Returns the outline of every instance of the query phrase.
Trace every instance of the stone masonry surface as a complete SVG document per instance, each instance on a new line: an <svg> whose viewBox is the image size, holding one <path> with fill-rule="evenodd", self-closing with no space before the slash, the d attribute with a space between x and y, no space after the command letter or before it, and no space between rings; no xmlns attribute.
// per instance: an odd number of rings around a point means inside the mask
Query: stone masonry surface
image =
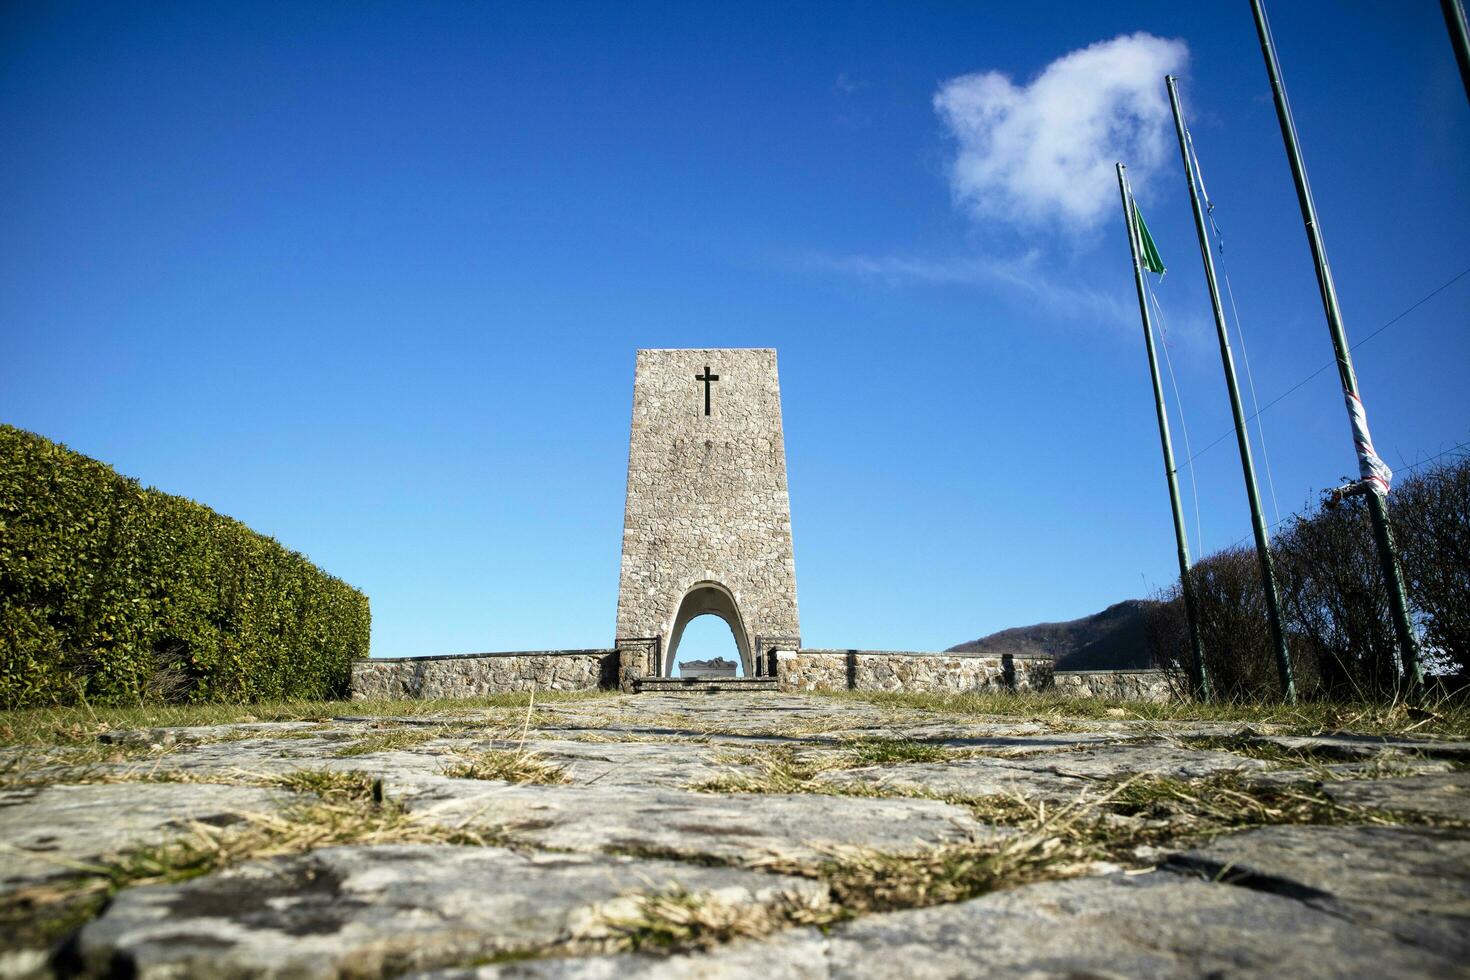
<svg viewBox="0 0 1470 980"><path fill-rule="evenodd" d="M1068 702L1038 700L1033 713L985 714L918 708L860 694L701 695L584 693L511 698L501 707L434 705L435 715L413 714L413 704L313 708L309 719L160 729L70 728L54 744L11 740L15 718L0 717L0 976L367 978L795 978L1295 977L1464 977L1470 957L1470 770L1470 742L1444 736L1293 733L1271 725L1066 714ZM168 843L214 841L233 859L210 871L184 862L170 875ZM953 895L930 888L995 860L996 876ZM1198 823L1241 799L1272 802L1236 823ZM531 783L516 772L528 761L560 770L559 782ZM1154 785L1168 791L1125 806L1118 794ZM377 783L381 803L333 787ZM890 890L876 906L859 901L871 882ZM1291 817L1298 799L1315 800L1309 820Z"/></svg>
<svg viewBox="0 0 1470 980"><path fill-rule="evenodd" d="M1057 671L1052 680L1059 694L1075 697L1093 697L1114 700L1165 702L1181 697L1181 689L1177 678L1162 670L1098 670L1094 671Z"/></svg>
<svg viewBox="0 0 1470 980"><path fill-rule="evenodd" d="M802 650L776 652L776 675L779 688L784 691L907 691L911 692L1041 690L1049 685L1053 665L1050 657L1021 657L887 651L831 650Z"/></svg>
<svg viewBox="0 0 1470 980"><path fill-rule="evenodd" d="M682 601L699 583L714 583L733 596L745 649L754 654L757 637L799 637L794 561L776 356L773 349L690 349L637 351L616 632L618 640L659 636L665 657L672 657L671 641ZM695 379L707 371L719 377L710 383L710 414L705 415L705 384Z"/></svg>
<svg viewBox="0 0 1470 980"><path fill-rule="evenodd" d="M384 659L362 659L352 663L351 690L354 699L413 698L462 698L496 693L537 690L572 691L611 687L617 683L617 650L576 650Z"/></svg>
<svg viewBox="0 0 1470 980"><path fill-rule="evenodd" d="M1159 670L1053 671L1049 657L999 657L977 654L802 649L776 652L778 688L788 691L827 691L855 690L929 692L960 691L1039 691L1053 686L1062 695L1122 701L1166 702L1181 697L1176 679ZM626 666L634 677L656 671L636 645L626 650L545 651L361 660L352 664L351 691L355 699L412 698L454 698L537 690L569 691L632 688L619 669Z"/></svg>

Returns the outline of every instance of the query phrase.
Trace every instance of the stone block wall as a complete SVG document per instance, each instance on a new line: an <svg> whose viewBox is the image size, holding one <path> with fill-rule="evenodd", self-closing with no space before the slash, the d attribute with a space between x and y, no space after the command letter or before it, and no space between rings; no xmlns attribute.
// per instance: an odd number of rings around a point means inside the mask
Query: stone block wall
<svg viewBox="0 0 1470 980"><path fill-rule="evenodd" d="M778 689L785 691L836 691L847 690L941 692L984 691L1035 691L1050 688L1063 695L1113 700L1165 702L1182 696L1178 680L1162 670L1053 671L1050 658L944 653L805 649L771 653ZM358 660L352 664L351 693L354 700L410 698L424 699L461 698L516 691L632 690L634 678L655 674L656 640L620 642L621 649L566 650Z"/></svg>
<svg viewBox="0 0 1470 980"><path fill-rule="evenodd" d="M351 690L353 700L388 698L460 698L497 693L536 690L572 691L610 688L618 686L618 654L616 650L586 650L547 651L357 660L352 663Z"/></svg>
<svg viewBox="0 0 1470 980"><path fill-rule="evenodd" d="M648 638L618 638L617 643L617 688L626 693L631 693L634 689L634 683L638 678L657 675L659 670L659 652L662 644L658 637Z"/></svg>
<svg viewBox="0 0 1470 980"><path fill-rule="evenodd" d="M1040 690L1050 685L1053 664L1049 657L1022 657L918 652L835 650L802 650L775 652L776 676L780 691L838 691L842 690L938 692Z"/></svg>
<svg viewBox="0 0 1470 980"><path fill-rule="evenodd" d="M1059 671L1054 674L1054 687L1059 694L1076 697L1092 697L1113 700L1155 702L1160 703L1178 699L1184 693L1176 678L1161 669L1134 670Z"/></svg>

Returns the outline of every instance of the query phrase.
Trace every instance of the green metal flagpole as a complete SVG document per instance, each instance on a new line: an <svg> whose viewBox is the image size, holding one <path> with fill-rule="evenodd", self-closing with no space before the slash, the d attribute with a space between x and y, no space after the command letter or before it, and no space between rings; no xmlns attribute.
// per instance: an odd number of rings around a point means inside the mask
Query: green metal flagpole
<svg viewBox="0 0 1470 980"><path fill-rule="evenodd" d="M1316 270L1319 288L1335 354L1341 384L1356 432L1359 420L1366 436L1366 422L1334 283L1318 221L1293 120L1281 77L1280 69L1265 12L1260 0L1251 0L1251 5L1310 247ZM1384 485L1381 492L1371 486L1363 486L1374 531L1382 571L1388 592L1393 623L1401 655L1403 673L1409 685L1417 691L1423 684L1422 670L1408 609L1407 599L1384 497L1389 489Z"/></svg>
<svg viewBox="0 0 1470 980"><path fill-rule="evenodd" d="M1116 167L1125 220L1128 230L1136 290L1144 333L1177 545L1177 551L1187 628L1192 654L1192 679L1197 695L1203 700L1209 701L1210 693L1208 677L1206 673L1190 568L1190 559L1171 438L1147 301L1143 266L1140 257L1140 246L1135 205L1125 177L1126 168L1120 161Z"/></svg>
<svg viewBox="0 0 1470 980"><path fill-rule="evenodd" d="M1470 26L1467 26L1466 12L1461 0L1441 0L1442 10L1468 99L1470 99Z"/></svg>
<svg viewBox="0 0 1470 980"><path fill-rule="evenodd" d="M1279 595L1265 522L1263 517L1246 424L1207 232L1204 213L1198 196L1183 119L1174 76L1165 76L1189 192L1215 322L1243 471L1257 553L1260 561L1267 616L1284 698L1290 703L1296 703L1296 692L1291 661L1284 634Z"/></svg>

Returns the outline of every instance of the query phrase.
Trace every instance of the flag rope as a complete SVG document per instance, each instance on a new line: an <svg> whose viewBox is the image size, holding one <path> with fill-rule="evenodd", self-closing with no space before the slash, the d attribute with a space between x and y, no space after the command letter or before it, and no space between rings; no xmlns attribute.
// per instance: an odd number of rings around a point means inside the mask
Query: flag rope
<svg viewBox="0 0 1470 980"><path fill-rule="evenodd" d="M1255 422L1275 518L1277 523L1282 522L1261 411L1254 382L1246 338L1240 318L1225 257L1223 234L1214 217L1215 205L1207 193L1197 150L1191 133L1186 127L1185 136L1193 168L1214 235L1221 268L1227 289L1236 334L1239 342L1246 371Z"/></svg>
<svg viewBox="0 0 1470 980"><path fill-rule="evenodd" d="M1261 411L1257 397L1245 335L1241 326L1228 270L1223 270L1236 331L1240 344L1251 396L1254 420L1256 422L1263 460L1268 479L1268 487L1272 501L1274 515L1278 523L1281 519L1267 443L1263 425ZM1221 265L1224 266L1223 247Z"/></svg>
<svg viewBox="0 0 1470 980"><path fill-rule="evenodd" d="M1144 282L1150 299L1158 315L1159 325L1159 346L1163 351L1171 386L1174 392L1176 412L1185 444L1186 464L1189 474L1196 527L1196 540L1203 555L1205 547L1202 532L1201 515L1195 471L1188 427L1183 408L1182 399L1169 352L1170 344L1167 327L1167 319L1154 291L1153 286L1145 275Z"/></svg>

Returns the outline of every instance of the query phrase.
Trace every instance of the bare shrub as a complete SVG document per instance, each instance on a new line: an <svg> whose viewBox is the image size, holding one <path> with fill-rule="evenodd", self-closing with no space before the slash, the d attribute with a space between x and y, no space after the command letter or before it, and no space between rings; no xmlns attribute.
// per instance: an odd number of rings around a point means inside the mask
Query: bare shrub
<svg viewBox="0 0 1470 980"><path fill-rule="evenodd" d="M1298 690L1304 695L1368 701L1392 699L1403 692L1403 669L1368 508L1362 498L1349 498L1334 507L1323 507L1297 517L1272 547L1283 604L1284 627L1291 652ZM1462 686L1470 653L1470 458L1463 458L1402 480L1388 499L1411 610L1421 634L1425 658L1433 672L1454 675L1449 684ZM1280 684L1267 620L1258 559L1252 547L1236 547L1199 559L1192 571L1206 668L1216 693L1227 698L1255 699L1280 696ZM1146 612L1146 626L1157 662L1185 672L1191 656L1180 588L1177 582L1157 595L1158 603Z"/></svg>
<svg viewBox="0 0 1470 980"><path fill-rule="evenodd" d="M1281 696L1280 675L1268 623L1259 559L1253 547L1234 547L1201 558L1191 569L1205 665L1213 695L1228 700L1274 699ZM1155 596L1157 603L1147 611L1146 626L1157 663L1182 677L1189 677L1192 659L1181 587L1177 582ZM1303 656L1303 650L1311 647L1310 640L1300 634L1288 617L1285 625L1299 692L1311 693L1320 686L1314 660ZM1284 574L1277 555L1277 576Z"/></svg>
<svg viewBox="0 0 1470 980"><path fill-rule="evenodd" d="M1252 699L1281 696L1279 674L1266 613L1265 595L1258 558L1253 548L1237 547L1214 553L1198 561L1191 571L1194 584L1205 663L1215 693L1228 698Z"/></svg>
<svg viewBox="0 0 1470 980"><path fill-rule="evenodd" d="M1315 666L1324 692L1334 697L1365 699L1390 697L1400 689L1401 670L1385 584L1367 507L1362 498L1349 498L1337 506L1295 518L1287 532L1279 537L1276 545L1286 615L1301 659Z"/></svg>
<svg viewBox="0 0 1470 980"><path fill-rule="evenodd" d="M1424 647L1435 668L1445 671L1463 684L1470 661L1470 457L1461 457L1403 481L1389 498L1406 583L1422 629Z"/></svg>

